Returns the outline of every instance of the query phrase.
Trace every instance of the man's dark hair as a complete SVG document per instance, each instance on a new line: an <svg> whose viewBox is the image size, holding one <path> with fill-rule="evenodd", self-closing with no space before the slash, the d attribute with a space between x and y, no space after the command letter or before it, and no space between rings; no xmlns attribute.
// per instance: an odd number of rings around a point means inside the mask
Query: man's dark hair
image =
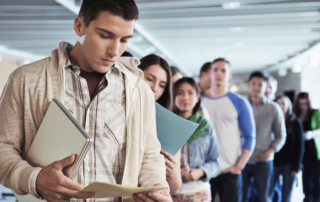
<svg viewBox="0 0 320 202"><path fill-rule="evenodd" d="M120 56L123 57L134 57L130 52L127 51L123 52L124 53Z"/></svg>
<svg viewBox="0 0 320 202"><path fill-rule="evenodd" d="M248 82L249 82L253 79L251 78L258 77L256 78L261 78L266 82L268 82L268 77L265 76L264 73L263 73L260 71L256 71L252 73L251 74L249 77Z"/></svg>
<svg viewBox="0 0 320 202"><path fill-rule="evenodd" d="M208 62L204 64L203 65L200 70L200 74L202 72L206 72L211 68L211 64L213 63L210 62Z"/></svg>
<svg viewBox="0 0 320 202"><path fill-rule="evenodd" d="M227 63L231 68L231 63L229 61L224 58L219 58L215 59L212 63L213 64L217 62L224 62Z"/></svg>
<svg viewBox="0 0 320 202"><path fill-rule="evenodd" d="M83 0L78 16L79 17L84 21L87 28L91 21L95 20L99 16L100 12L107 11L113 14L114 15L119 16L126 20L137 20L139 16L139 12L134 0Z"/></svg>

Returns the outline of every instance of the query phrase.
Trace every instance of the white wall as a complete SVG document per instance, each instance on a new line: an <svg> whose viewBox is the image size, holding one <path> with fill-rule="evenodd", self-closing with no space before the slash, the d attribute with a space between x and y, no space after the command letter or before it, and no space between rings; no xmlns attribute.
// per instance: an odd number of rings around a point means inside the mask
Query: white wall
<svg viewBox="0 0 320 202"><path fill-rule="evenodd" d="M306 68L302 71L301 76L301 91L308 92L310 93L313 108L315 108L320 109L320 67L316 68Z"/></svg>

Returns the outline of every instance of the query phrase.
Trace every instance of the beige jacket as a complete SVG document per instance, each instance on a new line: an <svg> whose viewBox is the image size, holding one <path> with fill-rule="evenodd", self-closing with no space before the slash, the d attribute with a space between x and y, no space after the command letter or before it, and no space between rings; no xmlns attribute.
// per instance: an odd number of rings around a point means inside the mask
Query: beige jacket
<svg viewBox="0 0 320 202"><path fill-rule="evenodd" d="M62 100L64 96L64 71L67 61L66 42L62 42L57 49L52 51L51 56L41 60L18 68L11 74L0 99L0 176L1 184L11 189L20 195L29 193L35 195L37 195L35 185L37 176L41 169L30 166L27 162L23 160L27 153L47 110L51 100L54 98ZM166 180L164 159L160 152L160 144L157 138L155 119L155 103L153 93L143 80L143 72L136 67L139 63L139 60L135 58L119 58L115 65L122 70L125 76L126 98L127 147L127 155L122 185L130 186L152 186L158 183L168 186Z"/></svg>

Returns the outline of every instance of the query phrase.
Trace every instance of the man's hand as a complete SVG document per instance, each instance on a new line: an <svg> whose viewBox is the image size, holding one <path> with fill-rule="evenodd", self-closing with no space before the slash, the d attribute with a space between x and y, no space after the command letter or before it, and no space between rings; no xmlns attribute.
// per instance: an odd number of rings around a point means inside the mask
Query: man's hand
<svg viewBox="0 0 320 202"><path fill-rule="evenodd" d="M258 158L260 162L267 162L267 160L271 154L275 152L275 149L273 148L271 148L265 152L260 154L259 156L258 154Z"/></svg>
<svg viewBox="0 0 320 202"><path fill-rule="evenodd" d="M226 169L221 172L223 173L227 173L236 174L234 175L240 174L243 169L243 166L240 166L237 164L233 166Z"/></svg>
<svg viewBox="0 0 320 202"><path fill-rule="evenodd" d="M46 200L51 202L64 200L68 200L71 198L84 199L93 197L95 193L80 192L84 187L84 185L79 184L73 181L67 177L63 174L64 169L73 164L75 160L75 155L70 155L72 156L67 157L63 160L57 161L45 167L39 174L36 180L36 188L38 193Z"/></svg>
<svg viewBox="0 0 320 202"><path fill-rule="evenodd" d="M314 137L313 131L308 131L304 133L304 137L306 141L313 139Z"/></svg>
<svg viewBox="0 0 320 202"><path fill-rule="evenodd" d="M199 180L202 176L204 176L205 173L204 172L202 169L189 169L189 167L184 167L186 168L181 168L181 174L183 183L184 182L191 182Z"/></svg>
<svg viewBox="0 0 320 202"><path fill-rule="evenodd" d="M297 172L295 171L291 171L291 176L294 177L296 176Z"/></svg>
<svg viewBox="0 0 320 202"><path fill-rule="evenodd" d="M176 161L174 157L175 156L173 156L168 152L164 150L161 150L161 152L164 156L166 168L166 174L169 175L170 175L175 168L177 162Z"/></svg>
<svg viewBox="0 0 320 202"><path fill-rule="evenodd" d="M141 193L133 194L133 199L137 202L172 202L172 199L170 195L168 190L166 189L158 192L151 192ZM165 187L161 184L157 184L153 186L156 188L163 188Z"/></svg>

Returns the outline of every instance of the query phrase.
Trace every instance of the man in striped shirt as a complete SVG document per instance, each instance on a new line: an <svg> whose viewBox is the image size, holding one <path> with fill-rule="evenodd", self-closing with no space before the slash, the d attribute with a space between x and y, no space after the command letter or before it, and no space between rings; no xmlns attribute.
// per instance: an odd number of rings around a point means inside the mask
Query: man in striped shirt
<svg viewBox="0 0 320 202"><path fill-rule="evenodd" d="M28 194L51 201L119 201L120 198L93 199L93 193L80 192L85 186L97 180L105 182L130 186L145 186L168 187L165 177L165 168L164 159L160 152L160 144L156 136L154 98L150 88L143 82L143 74L137 67L139 61L135 58L119 58L127 47L128 40L133 37L134 24L138 17L138 9L133 0L84 0L78 16L74 22L74 28L78 38L75 46L65 42L60 43L58 49L52 51L51 57L36 62L19 68L11 74L0 100L0 179L1 183L12 189L18 194ZM93 146L85 159L74 182L63 175L63 169L73 163L75 159L74 155L53 163L43 169L30 166L23 158L28 151L50 102L54 97L60 100L94 140ZM141 193L123 200L134 200L138 202L148 201L172 201L168 190L155 193Z"/></svg>

